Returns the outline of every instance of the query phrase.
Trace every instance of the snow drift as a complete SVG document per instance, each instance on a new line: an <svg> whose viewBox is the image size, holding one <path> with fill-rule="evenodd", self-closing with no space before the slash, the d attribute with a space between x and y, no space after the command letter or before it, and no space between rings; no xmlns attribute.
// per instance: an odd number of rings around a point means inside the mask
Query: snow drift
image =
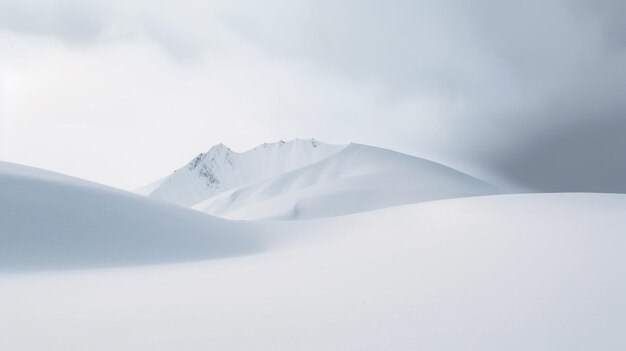
<svg viewBox="0 0 626 351"><path fill-rule="evenodd" d="M0 270L25 269L83 268L87 267L172 262L235 256L261 251L264 245L259 238L245 229L245 225L239 225L183 208L151 200L144 197L70 177L37 169L0 162Z"/></svg>
<svg viewBox="0 0 626 351"><path fill-rule="evenodd" d="M427 202L323 220L249 223L268 233L273 232L302 236L299 243L251 255L204 262L33 275L0 276L0 330L11 330L1 336L0 346L7 350L287 350L592 350L620 351L626 349L626 305L623 300L626 295L626 195L570 194L488 196Z"/></svg>
<svg viewBox="0 0 626 351"><path fill-rule="evenodd" d="M287 350L616 350L626 349L623 327L626 323L626 194L542 194L483 196L430 201L344 216L300 221L231 221L58 174L0 162L0 330L11 330L0 337L0 349L15 350ZM224 194L222 199L235 214L253 215L252 203L258 213L268 217L288 215L296 202L304 218L343 213L344 209L369 210L376 199L382 207L412 199L432 199L436 196L465 196L497 192L491 186L441 165L381 149L353 144L319 161ZM238 206L237 191L246 205ZM38 269L35 275L22 269Z"/></svg>

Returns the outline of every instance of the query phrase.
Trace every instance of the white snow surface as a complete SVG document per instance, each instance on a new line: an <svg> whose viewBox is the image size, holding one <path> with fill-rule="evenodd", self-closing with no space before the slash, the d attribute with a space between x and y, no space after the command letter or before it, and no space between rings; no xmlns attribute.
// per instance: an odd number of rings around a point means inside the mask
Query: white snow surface
<svg viewBox="0 0 626 351"><path fill-rule="evenodd" d="M0 271L65 268L75 269L79 268L202 260L249 254L263 250L266 245L254 234L241 225L176 206L151 200L144 197L82 180L38 169L0 162Z"/></svg>
<svg viewBox="0 0 626 351"><path fill-rule="evenodd" d="M166 263L173 258L161 238L170 234L148 224L159 217L177 221L177 234L167 243L191 250L198 244L197 229L206 228L207 244L219 234L237 235L251 230L259 237L271 236L272 245L253 254L232 254L227 258L183 263L75 270L26 272L11 269L3 259L0 267L0 350L484 350L626 350L626 303L626 195L596 194L547 194L487 196L426 202L352 215L316 220L265 222L227 222L175 207L66 180L59 183L39 179L34 183L4 168L0 181L1 247L9 243L16 256L29 255L27 259L73 252L77 241L92 254L91 243L106 244L94 253L126 266L129 257L117 254L119 237L141 238L127 243L129 251L145 258L147 239L155 235L160 246L149 259ZM65 238L54 246L40 245L32 252L31 241L50 240L59 235ZM68 262L83 269L86 257ZM57 228L79 230L69 235Z"/></svg>
<svg viewBox="0 0 626 351"><path fill-rule="evenodd" d="M366 211L411 203L449 198L498 194L503 192L494 186L448 167L423 159L381 148L358 144L351 144L338 152L323 160L295 170L251 185L241 186L214 196L194 206L197 210L225 218L255 220L263 219L282 220L307 219L328 217Z"/></svg>
<svg viewBox="0 0 626 351"><path fill-rule="evenodd" d="M342 150L346 145L335 145L323 143L314 139L296 139L288 142L267 143L245 152L239 154L222 144L218 144L205 153L201 153L184 167L177 170L169 176L143 187L135 192L160 200L186 207L190 207L217 194L239 186L256 183L270 178L302 167L326 158Z"/></svg>

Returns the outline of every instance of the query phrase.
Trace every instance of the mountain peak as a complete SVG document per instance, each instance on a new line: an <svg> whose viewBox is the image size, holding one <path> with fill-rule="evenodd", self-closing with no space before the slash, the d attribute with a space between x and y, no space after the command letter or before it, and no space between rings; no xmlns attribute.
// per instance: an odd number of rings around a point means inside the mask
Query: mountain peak
<svg viewBox="0 0 626 351"><path fill-rule="evenodd" d="M213 146L207 152L199 154L182 168L158 182L150 185L146 192L152 197L184 206L191 206L212 196L232 188L265 180L283 173L291 171L319 161L333 155L341 150L346 146L322 143L314 139L294 139L289 141L282 140L272 143L265 143L245 152L239 153L233 151L222 143Z"/></svg>
<svg viewBox="0 0 626 351"><path fill-rule="evenodd" d="M230 148L225 145L226 144L220 143L215 145L210 149L213 150L230 150Z"/></svg>
<svg viewBox="0 0 626 351"><path fill-rule="evenodd" d="M319 141L313 138L309 139L304 139L296 138L288 141L282 140L277 142L269 143L264 143L254 148L250 151L254 150L271 148L278 147L287 147L293 145L310 146L314 148L317 148L319 144L329 145L331 144L326 144Z"/></svg>

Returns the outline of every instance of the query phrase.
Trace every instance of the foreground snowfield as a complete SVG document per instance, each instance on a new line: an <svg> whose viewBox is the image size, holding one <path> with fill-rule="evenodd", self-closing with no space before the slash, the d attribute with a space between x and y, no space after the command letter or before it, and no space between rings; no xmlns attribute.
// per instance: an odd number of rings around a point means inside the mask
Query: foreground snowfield
<svg viewBox="0 0 626 351"><path fill-rule="evenodd" d="M11 243L13 248L1 252L13 258L0 264L0 349L9 350L622 350L626 349L626 278L626 195L594 194L547 194L490 196L434 201L327 219L284 222L231 222L84 183L73 183L60 194L53 192L69 180L44 180L37 176L12 173L5 168L1 189L2 244ZM70 259L76 270L44 270L44 265L34 265L29 272L10 264L24 255L61 256L66 249L71 253L86 249L90 254ZM189 263L183 252L196 253L199 241L205 249L228 247L228 255ZM118 253L121 234L134 235L127 252L136 250L144 259L137 263ZM56 234L66 239L51 247L32 243ZM178 228L149 225L156 218L175 219ZM108 264L124 267L86 269L109 254ZM239 247L246 235L257 243L251 247ZM206 238L198 239L194 230L205 228ZM80 206L62 207L69 201L79 201ZM78 228L71 234L58 228ZM173 256L167 245L178 247ZM153 234L159 245L150 244ZM124 217L124 225L114 223Z"/></svg>

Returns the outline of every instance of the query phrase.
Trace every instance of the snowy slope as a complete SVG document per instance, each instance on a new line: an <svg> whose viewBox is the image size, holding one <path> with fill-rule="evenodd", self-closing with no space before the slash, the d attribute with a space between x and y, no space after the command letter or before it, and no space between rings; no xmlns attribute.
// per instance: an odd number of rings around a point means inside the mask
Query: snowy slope
<svg viewBox="0 0 626 351"><path fill-rule="evenodd" d="M460 197L499 194L501 190L489 184L455 170L433 162L385 149L359 144L351 144L338 153L321 161L279 176L251 185L239 187L212 197L193 207L207 213L230 219L307 219L334 216L359 212L417 202Z"/></svg>
<svg viewBox="0 0 626 351"><path fill-rule="evenodd" d="M148 185L136 192L164 201L187 207L192 206L214 195L239 186L255 183L299 168L326 158L336 153L346 146L326 144L315 140L296 139L288 142L281 141L276 143L264 144L246 152L238 153L221 144L215 146L205 153L200 154L185 166L167 177Z"/></svg>
<svg viewBox="0 0 626 351"><path fill-rule="evenodd" d="M101 266L174 262L233 256L254 253L262 250L265 244L242 226L190 210L148 199L143 197L63 175L8 163L0 162L0 270L27 269L79 268Z"/></svg>
<svg viewBox="0 0 626 351"><path fill-rule="evenodd" d="M0 348L4 350L347 350L589 350L620 351L626 349L626 303L626 195L592 194L536 194L477 197L428 202L321 220L273 222L251 222L264 236L274 232L275 240L289 240L296 235L300 241L252 255L183 264L27 275L0 275L0 331Z"/></svg>

